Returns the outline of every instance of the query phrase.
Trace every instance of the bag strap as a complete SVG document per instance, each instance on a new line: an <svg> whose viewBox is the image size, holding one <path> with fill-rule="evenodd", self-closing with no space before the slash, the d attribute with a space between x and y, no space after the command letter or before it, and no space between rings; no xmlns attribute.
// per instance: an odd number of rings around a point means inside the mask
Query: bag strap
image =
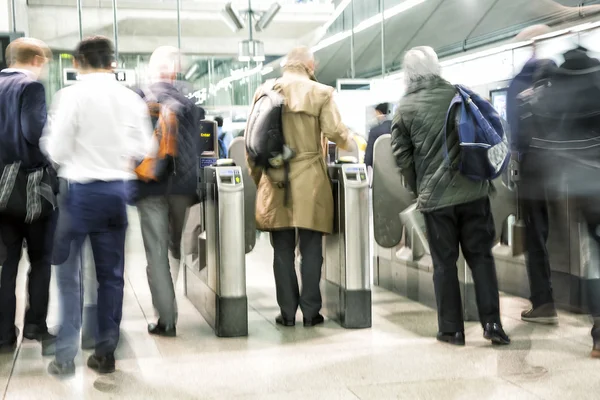
<svg viewBox="0 0 600 400"><path fill-rule="evenodd" d="M462 94L458 85L456 85L457 91L450 104L447 112L444 124L443 131L444 143L443 145L444 157L449 166L449 155L447 142L448 132L448 125L449 121L452 116L452 112L456 105L460 103L464 102Z"/></svg>

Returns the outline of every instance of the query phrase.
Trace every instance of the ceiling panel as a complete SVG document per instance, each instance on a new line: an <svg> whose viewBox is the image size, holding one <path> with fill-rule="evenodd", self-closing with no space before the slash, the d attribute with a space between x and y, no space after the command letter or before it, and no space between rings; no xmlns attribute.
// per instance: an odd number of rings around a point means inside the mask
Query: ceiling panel
<svg viewBox="0 0 600 400"><path fill-rule="evenodd" d="M316 54L317 64L317 79L321 82L334 85L337 80L350 77L350 38L347 38L327 48L325 52L320 52Z"/></svg>

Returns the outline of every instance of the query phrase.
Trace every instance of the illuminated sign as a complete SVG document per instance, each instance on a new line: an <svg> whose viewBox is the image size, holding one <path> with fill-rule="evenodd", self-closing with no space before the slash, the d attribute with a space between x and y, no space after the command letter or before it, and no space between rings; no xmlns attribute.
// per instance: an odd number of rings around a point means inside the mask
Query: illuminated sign
<svg viewBox="0 0 600 400"><path fill-rule="evenodd" d="M114 72L116 80L121 83L127 86L136 86L136 72L133 70L115 69ZM79 81L79 75L76 69L67 68L63 70L63 82L64 86L73 85Z"/></svg>

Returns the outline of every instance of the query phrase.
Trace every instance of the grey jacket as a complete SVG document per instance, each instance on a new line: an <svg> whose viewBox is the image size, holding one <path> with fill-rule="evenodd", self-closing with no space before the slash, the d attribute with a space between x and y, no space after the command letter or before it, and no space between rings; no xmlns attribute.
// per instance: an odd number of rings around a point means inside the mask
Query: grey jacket
<svg viewBox="0 0 600 400"><path fill-rule="evenodd" d="M406 94L400 102L392 123L392 148L397 164L401 169L407 184L418 196L417 206L423 213L450 206L467 203L488 196L494 186L489 182L474 181L462 176L458 170L460 148L453 115L451 119L449 133L447 138L448 156L447 161L444 152L444 125L448 108L456 90L454 86L440 77L433 77L415 82L408 87Z"/></svg>

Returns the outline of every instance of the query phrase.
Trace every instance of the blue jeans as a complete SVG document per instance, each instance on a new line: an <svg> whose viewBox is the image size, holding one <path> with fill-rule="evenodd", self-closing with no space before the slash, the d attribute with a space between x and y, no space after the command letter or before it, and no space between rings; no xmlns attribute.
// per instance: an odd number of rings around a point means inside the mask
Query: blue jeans
<svg viewBox="0 0 600 400"><path fill-rule="evenodd" d="M86 184L70 184L65 211L69 213L69 226L64 238L71 247L67 262L57 267L57 273L61 311L61 324L57 340L56 360L61 363L72 361L77 354L82 321L83 290L81 252L85 239L89 237L95 262L98 287L97 324L95 354L101 356L113 354L118 344L123 300L125 237L128 224L126 206L126 190L124 182L95 182Z"/></svg>

